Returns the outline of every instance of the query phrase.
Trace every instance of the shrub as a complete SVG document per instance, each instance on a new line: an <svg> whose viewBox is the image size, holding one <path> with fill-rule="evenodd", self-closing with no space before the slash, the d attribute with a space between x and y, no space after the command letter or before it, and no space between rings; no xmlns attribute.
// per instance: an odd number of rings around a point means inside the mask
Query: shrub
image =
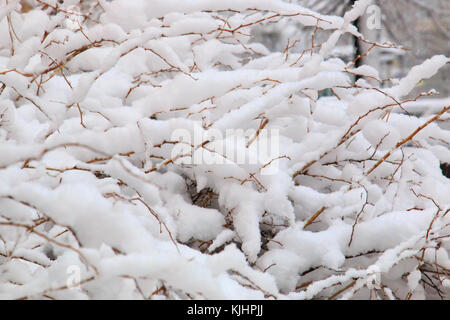
<svg viewBox="0 0 450 320"><path fill-rule="evenodd" d="M376 48L397 48L394 44L370 42L352 24L365 10L370 1L359 1L344 17L324 16L297 5L277 0L240 0L186 1L178 0L92 1L82 5L76 0L33 0L23 8L18 0L2 0L0 15L0 185L0 298L115 298L220 299L281 298L300 299L351 298L430 299L448 296L450 181L440 172L440 162L449 162L450 131L441 123L449 118L449 106L443 106L435 115L419 117L408 113L406 103L436 92L426 92L417 97L407 96L422 79L430 78L450 60L444 56L435 56L412 68L404 79L391 79L389 87L381 88L377 70L367 65L355 68L355 61L346 62L329 56L341 36L349 33ZM284 52L271 52L261 44L252 41L252 27L291 19L312 28L313 47L298 53L288 46ZM330 30L328 41L318 44L313 39L318 30Z"/></svg>

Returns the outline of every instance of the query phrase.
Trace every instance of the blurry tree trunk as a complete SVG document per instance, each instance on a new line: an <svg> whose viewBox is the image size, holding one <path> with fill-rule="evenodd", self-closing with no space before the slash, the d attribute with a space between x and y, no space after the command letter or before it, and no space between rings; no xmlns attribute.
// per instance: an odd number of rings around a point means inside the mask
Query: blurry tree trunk
<svg viewBox="0 0 450 320"><path fill-rule="evenodd" d="M362 50L360 41L357 37L353 37L354 43L353 43L355 51L354 56L355 59L362 55ZM356 68L360 66L362 61L362 59L357 59L355 65ZM355 21L355 25L359 28L360 19L359 18Z"/></svg>
<svg viewBox="0 0 450 320"><path fill-rule="evenodd" d="M360 57L362 54L361 42L360 41L357 37L353 37L354 54L354 58L356 62L354 66L357 68L362 65L362 60ZM354 24L358 29L361 33L361 24L362 20L360 16L359 18L355 20ZM349 8L346 10L348 10L353 6L356 1L357 0L351 0L349 4ZM362 76L356 75L354 80L358 80Z"/></svg>

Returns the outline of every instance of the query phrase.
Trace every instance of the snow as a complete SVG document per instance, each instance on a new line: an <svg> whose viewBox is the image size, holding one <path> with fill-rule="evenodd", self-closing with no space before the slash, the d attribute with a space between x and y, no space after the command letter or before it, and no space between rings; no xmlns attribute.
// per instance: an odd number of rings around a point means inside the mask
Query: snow
<svg viewBox="0 0 450 320"><path fill-rule="evenodd" d="M431 58L424 61L421 65L415 66L411 69L407 76L400 80L399 84L389 90L393 95L398 97L402 97L411 91L417 84L420 80L424 79L428 79L438 72L438 70L446 64L450 62L450 59L442 55L436 55Z"/></svg>
<svg viewBox="0 0 450 320"><path fill-rule="evenodd" d="M365 138L370 142L373 147L377 147L381 150L387 150L393 148L400 139L400 135L395 127L384 121L380 119L376 119L369 122L364 126L362 131Z"/></svg>
<svg viewBox="0 0 450 320"><path fill-rule="evenodd" d="M24 14L15 1L0 7L0 32L10 36L0 38L0 299L110 299L367 299L374 292L387 298L435 299L448 291L450 181L441 171L440 163L450 163L450 138L448 97L410 97L418 82L430 78L450 61L443 54L429 58L387 88L377 87L379 72L368 64L353 68L334 55L341 48L340 38L348 33L363 37L352 23L364 13L370 1L360 0L342 17L323 16L297 4L280 0L156 1L99 0L100 6L67 0L57 5L65 11L55 11L38 4ZM250 37L253 27L282 24L289 21L330 31L326 40L312 52L271 52ZM429 267L440 276L438 293L425 284ZM352 73L364 77L355 84ZM438 95L433 90L422 95Z"/></svg>
<svg viewBox="0 0 450 320"><path fill-rule="evenodd" d="M442 108L442 106L450 104L450 98L430 98L428 99L420 99L416 101L405 102L404 106L410 113L417 114L422 114L426 113L431 114L439 112ZM394 110L400 111L398 106Z"/></svg>

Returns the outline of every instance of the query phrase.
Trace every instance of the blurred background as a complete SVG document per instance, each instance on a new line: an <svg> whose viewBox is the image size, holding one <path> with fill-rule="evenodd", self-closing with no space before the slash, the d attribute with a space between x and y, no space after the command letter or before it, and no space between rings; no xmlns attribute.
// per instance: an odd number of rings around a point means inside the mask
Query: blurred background
<svg viewBox="0 0 450 320"><path fill-rule="evenodd" d="M443 54L450 57L449 33L450 11L450 0L373 0L365 15L359 19L355 23L368 40L380 42L389 41L395 44L408 48L408 51L374 48L368 57L363 58L361 63L371 65L379 71L381 79L394 78L400 78L406 75L411 67L436 54ZM314 27L307 28L288 20L284 20L276 24L262 26L255 30L254 34L257 41L264 43L271 51L283 51L288 42L292 43L297 40L296 46L290 51L299 52L311 47L311 37ZM287 2L294 2L322 14L343 16L352 6L356 0L287 0ZM428 99L442 99L450 96L449 87L450 65L447 65L434 77L421 83L413 94L435 88L441 94ZM347 62L353 60L359 53L367 51L368 46L354 37L346 35L335 50L333 54ZM315 43L322 43L329 37L329 32L320 30L316 36Z"/></svg>

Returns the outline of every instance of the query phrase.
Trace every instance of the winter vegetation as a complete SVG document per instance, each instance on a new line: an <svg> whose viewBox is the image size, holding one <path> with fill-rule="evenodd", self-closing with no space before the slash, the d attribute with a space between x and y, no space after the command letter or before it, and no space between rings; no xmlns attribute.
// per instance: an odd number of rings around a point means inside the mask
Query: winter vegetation
<svg viewBox="0 0 450 320"><path fill-rule="evenodd" d="M439 167L450 162L450 105L435 89L417 93L420 82L432 78L450 63L446 55L434 55L411 67L405 77L385 79L364 58L377 50L409 52L397 44L367 38L355 24L371 4L371 0L358 0L339 15L325 15L294 2L278 0L91 0L0 0L0 299L442 299L450 298L450 181ZM310 46L298 50L299 43L291 38L278 52L259 42L253 31L287 23L305 26ZM334 54L344 37L353 37L369 48L347 62ZM414 108L427 96L437 97L430 112L415 113Z"/></svg>

